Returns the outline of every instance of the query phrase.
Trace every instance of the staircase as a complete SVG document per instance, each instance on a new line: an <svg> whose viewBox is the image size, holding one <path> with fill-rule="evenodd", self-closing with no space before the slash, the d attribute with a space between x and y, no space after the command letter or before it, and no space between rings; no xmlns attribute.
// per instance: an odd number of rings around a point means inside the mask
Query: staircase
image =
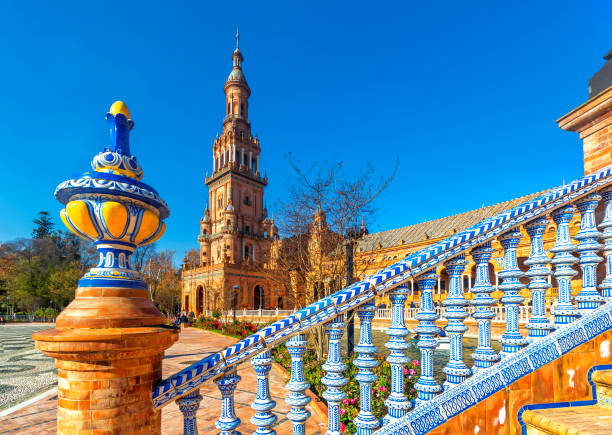
<svg viewBox="0 0 612 435"><path fill-rule="evenodd" d="M558 403L526 405L519 412L519 420L525 434L530 435L606 435L612 433L612 365L595 366L588 372L588 384L593 396L591 400Z"/></svg>
<svg viewBox="0 0 612 435"><path fill-rule="evenodd" d="M303 360L309 330L325 324L329 342L329 354L324 366L329 428L326 435L342 435L340 420L346 380L339 345L348 311L355 310L360 319L360 342L355 351L359 354L360 413L354 421L358 435L386 434L524 434L527 426L536 433L554 433L547 428L573 422L571 417L547 413L572 413L582 405L583 417L593 419L599 409L593 392L587 390L589 370L598 371L600 403L609 402L611 387L603 370L609 369L612 336L612 272L612 167L608 167L484 220L470 228L411 255L369 277L289 315L241 341L177 373L158 384L151 395L155 409L176 401L184 416L186 434L197 433L196 413L201 399L198 388L213 381L218 386L222 400L217 426L221 435L237 435L241 421L234 408L234 393L240 381L236 368L249 361L258 375L257 395L252 406L257 412L251 421L258 429L257 434L274 434L274 402L269 395L268 376L272 361L270 349L285 342L292 359L291 381L286 385L294 434L304 434L308 412ZM386 292L392 304L388 360L393 374L386 416L375 419L371 406L375 346L371 342L372 320L376 314L373 298ZM421 301L417 317L421 359L416 401L410 401L403 390L406 342L405 305L410 279L417 283ZM504 268L499 274L506 329L501 339L503 349L499 354L491 348L491 323L495 316L489 265L495 240L504 248ZM438 346L436 322L441 315L448 321L445 329L450 339L450 358L443 370L447 379L440 385L432 374L434 352ZM473 356L475 364L470 368L464 363L462 344L469 315L478 323L478 345ZM441 314L434 309L432 292L438 277L435 271L443 264L449 276L449 292ZM461 278L470 257L476 270L472 301L466 300ZM517 245L526 232L532 248L525 273L517 264ZM525 287L530 291L531 299L526 337L519 331L519 314L525 306L520 293ZM545 293L554 277L560 292L550 315L545 308ZM543 250L543 233L548 230L556 231L556 243L549 253ZM575 214L580 213L580 230L572 241L568 226ZM571 281L580 272L580 293L572 297ZM605 277L597 273L597 264L605 261ZM207 415L219 403L203 403ZM593 431L598 428L594 422L579 428Z"/></svg>

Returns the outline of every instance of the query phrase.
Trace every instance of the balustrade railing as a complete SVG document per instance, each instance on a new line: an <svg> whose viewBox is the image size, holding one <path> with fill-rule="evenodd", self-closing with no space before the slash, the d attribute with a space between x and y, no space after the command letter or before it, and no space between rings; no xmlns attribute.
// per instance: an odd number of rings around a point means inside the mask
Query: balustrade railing
<svg viewBox="0 0 612 435"><path fill-rule="evenodd" d="M356 379L360 385L360 411L355 421L358 434L372 434L382 425L388 425L408 414L416 412L442 392L456 388L476 373L494 369L499 364L543 340L554 330L571 326L572 322L592 312L612 296L612 170L608 168L553 190L539 197L485 220L466 230L413 254L367 278L295 312L216 354L210 356L161 382L152 393L155 406L160 407L176 400L184 413L186 434L195 431L195 410L200 399L198 388L206 382L215 381L222 393L222 406L217 426L222 434L237 434L240 422L233 405L233 393L240 378L235 371L239 364L251 360L257 374L258 388L253 407L257 412L251 421L258 427L256 434L273 434L276 417L269 392L270 350L284 341L292 358L291 379L286 387L290 393L285 401L292 407L286 417L293 423L293 434L305 434L305 423L310 415L306 407L310 399L304 393L308 386L304 374L303 357L307 344L305 334L314 327L326 324L330 352L323 368L326 374L322 381L328 388L323 394L328 406L328 435L340 435L340 405L345 396L342 387L346 382L340 349L345 317L350 310L356 309L361 331L355 364L359 369ZM379 421L372 414L372 385L376 380L373 370L377 363L372 356L377 351L372 342L372 322L378 318L390 320L387 360L392 370L392 392L386 403L388 414ZM417 398L412 404L404 391L404 367L407 362L406 319L417 320L418 347L421 354L421 375L416 384ZM447 319L445 330L450 339L450 352L444 372L447 377L441 386L433 375L433 359L439 343L439 320ZM475 321L478 331L478 346L474 352L474 367L468 367L463 357L463 338L468 317ZM442 307L433 305L433 293L438 277L434 271L443 264L450 278L450 289ZM504 250L504 268L499 274L501 281L495 288L489 272L492 240L497 240ZM522 236L521 227L525 229L531 248L526 271L520 270L517 258L517 247ZM463 288L462 279L467 254L475 261L476 275L472 288ZM501 338L502 352L496 353L491 346L491 323L505 323L505 330ZM556 243L549 253L544 251L542 237L550 222L555 222L557 232ZM409 290L403 285L413 279L415 284L413 291L420 294L419 307L404 307ZM552 307L546 307L545 295L553 276L560 292ZM569 231L569 221L579 212L582 225L573 244ZM577 296L572 298L570 282L578 272L571 267L579 264L581 288ZM375 308L375 297L386 293L390 296L391 308ZM598 286L596 268L604 260L606 277ZM272 310L243 310L244 315L261 315ZM599 223L596 212L600 200L605 211ZM498 301L492 298L493 291L504 294ZM519 324L526 325L527 335L520 330ZM213 403L208 403L207 413L212 412Z"/></svg>

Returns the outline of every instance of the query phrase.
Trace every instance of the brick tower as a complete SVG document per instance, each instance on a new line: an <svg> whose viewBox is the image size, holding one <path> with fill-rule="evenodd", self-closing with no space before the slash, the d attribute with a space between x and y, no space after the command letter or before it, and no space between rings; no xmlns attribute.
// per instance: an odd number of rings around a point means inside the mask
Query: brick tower
<svg viewBox="0 0 612 435"><path fill-rule="evenodd" d="M248 117L250 90L242 69L243 56L239 48L239 33L236 37L236 48L232 56L233 68L224 86L225 97L225 112L222 135L215 138L213 145L213 164L212 175L206 177L205 182L209 191L208 205L200 222L200 233L198 239L200 247L200 264L198 268L183 272L183 289L182 306L185 311L201 314L205 309L228 309L233 307L253 309L275 307L279 306L279 300L268 281L267 273L271 244L278 239L277 230L272 220L268 217L264 201L264 189L267 184L267 178L261 175L260 162L260 143L258 137L253 137L250 122ZM239 288L234 300L233 289L236 284ZM226 299L231 292L231 300Z"/></svg>

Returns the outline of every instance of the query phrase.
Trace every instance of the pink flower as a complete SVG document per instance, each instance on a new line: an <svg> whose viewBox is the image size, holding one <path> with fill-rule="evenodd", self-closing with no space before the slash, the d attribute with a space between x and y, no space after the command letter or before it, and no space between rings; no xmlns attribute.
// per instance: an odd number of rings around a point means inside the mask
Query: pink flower
<svg viewBox="0 0 612 435"><path fill-rule="evenodd" d="M349 404L349 399L346 398L342 400L342 403L345 404Z"/></svg>
<svg viewBox="0 0 612 435"><path fill-rule="evenodd" d="M380 392L382 392L386 391L386 387L382 386L378 388Z"/></svg>
<svg viewBox="0 0 612 435"><path fill-rule="evenodd" d="M356 402L356 398L355 400L354 398L350 400L351 405L354 405Z"/></svg>
<svg viewBox="0 0 612 435"><path fill-rule="evenodd" d="M418 360L413 360L413 365L416 367L418 367L420 364Z"/></svg>
<svg viewBox="0 0 612 435"><path fill-rule="evenodd" d="M415 375L416 373L417 372L413 369L410 369L409 371L410 375Z"/></svg>
<svg viewBox="0 0 612 435"><path fill-rule="evenodd" d="M409 374L408 373L408 369L404 368L403 373L405 375Z"/></svg>
<svg viewBox="0 0 612 435"><path fill-rule="evenodd" d="M281 358L282 360L283 356L283 353L279 353L281 354L278 354L279 358Z"/></svg>
<svg viewBox="0 0 612 435"><path fill-rule="evenodd" d="M346 428L344 424L342 423L341 422L340 428L341 432L344 432Z"/></svg>
<svg viewBox="0 0 612 435"><path fill-rule="evenodd" d="M340 415L344 415L346 412L347 411L343 408L341 408L340 411Z"/></svg>

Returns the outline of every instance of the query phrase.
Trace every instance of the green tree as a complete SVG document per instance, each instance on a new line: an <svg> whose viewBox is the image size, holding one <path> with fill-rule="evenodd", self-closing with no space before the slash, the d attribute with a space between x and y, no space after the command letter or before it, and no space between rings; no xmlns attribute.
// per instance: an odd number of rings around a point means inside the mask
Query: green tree
<svg viewBox="0 0 612 435"><path fill-rule="evenodd" d="M51 220L49 212L45 211L40 211L38 218L34 219L33 223L36 225L32 233L32 237L35 239L42 239L46 237L53 237L55 234L53 221Z"/></svg>

